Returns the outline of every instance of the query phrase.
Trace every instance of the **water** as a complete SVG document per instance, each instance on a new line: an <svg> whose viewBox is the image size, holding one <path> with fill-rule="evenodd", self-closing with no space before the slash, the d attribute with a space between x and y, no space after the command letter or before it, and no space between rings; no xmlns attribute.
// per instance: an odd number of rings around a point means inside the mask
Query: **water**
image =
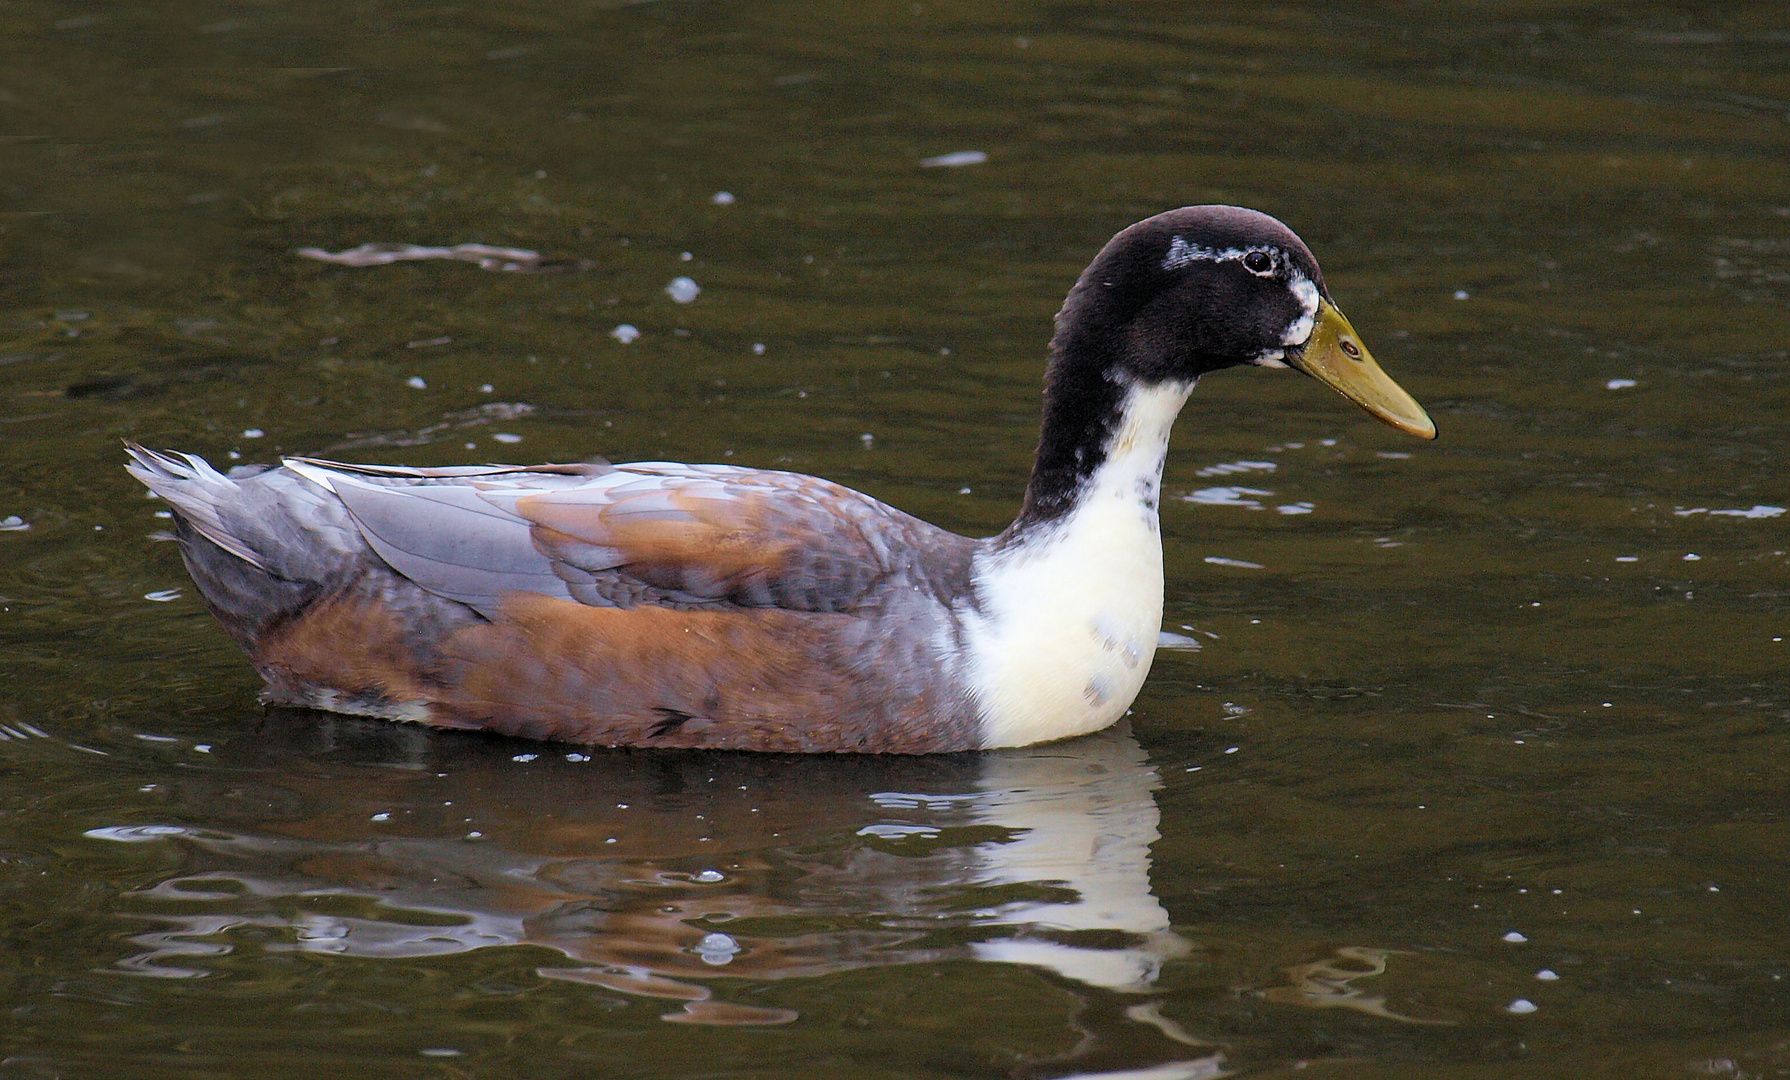
<svg viewBox="0 0 1790 1080"><path fill-rule="evenodd" d="M1790 291L1790 37L1774 5L922 5L497 3L458 8L21 2L0 12L0 695L1 1076L905 1076L1227 1075L1765 1077L1789 1074L1787 515L1782 463ZM1041 351L1063 290L1112 231L1160 209L1203 200L1245 203L1282 216L1309 241L1355 327L1442 428L1433 446L1399 438L1302 377L1258 370L1208 378L1179 425L1164 485L1169 629L1204 646L1165 652L1125 728L1065 746L907 762L577 751L259 708L256 679L197 604L156 510L119 468L121 437L246 461L299 452L411 464L664 457L810 470L962 531L993 532L1013 513L1033 446ZM361 267L302 257L368 243L449 252Z"/></svg>

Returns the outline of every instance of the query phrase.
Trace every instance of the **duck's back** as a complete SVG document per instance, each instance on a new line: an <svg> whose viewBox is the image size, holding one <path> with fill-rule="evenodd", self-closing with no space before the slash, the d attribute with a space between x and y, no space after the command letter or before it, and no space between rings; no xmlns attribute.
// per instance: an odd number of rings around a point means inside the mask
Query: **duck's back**
<svg viewBox="0 0 1790 1080"><path fill-rule="evenodd" d="M306 459L221 475L197 458L132 448L130 471L175 508L186 563L209 607L252 657L277 702L591 744L822 751L936 752L980 746L976 714L954 650L976 542L938 529L840 485L793 473L672 463L423 469L350 466Z"/></svg>

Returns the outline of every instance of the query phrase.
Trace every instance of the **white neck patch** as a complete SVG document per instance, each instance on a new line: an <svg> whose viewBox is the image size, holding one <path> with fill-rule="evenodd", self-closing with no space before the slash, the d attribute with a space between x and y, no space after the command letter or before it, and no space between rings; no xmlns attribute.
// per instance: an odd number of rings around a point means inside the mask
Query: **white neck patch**
<svg viewBox="0 0 1790 1080"><path fill-rule="evenodd" d="M1106 447L1106 458L1083 483L1070 512L1010 548L979 553L972 572L982 610L964 615L967 679L979 707L983 747L1022 745L1096 731L1119 719L1144 683L1160 632L1164 585L1157 505L1170 428L1193 386L1188 382L1128 386L1121 418Z"/></svg>

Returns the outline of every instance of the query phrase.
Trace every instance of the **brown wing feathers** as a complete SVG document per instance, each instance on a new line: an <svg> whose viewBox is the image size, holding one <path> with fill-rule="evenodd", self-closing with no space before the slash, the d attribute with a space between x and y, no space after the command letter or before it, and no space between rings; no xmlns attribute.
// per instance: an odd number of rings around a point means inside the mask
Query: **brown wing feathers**
<svg viewBox="0 0 1790 1080"><path fill-rule="evenodd" d="M736 470L732 476L652 477L599 491L571 490L527 494L514 500L514 512L535 524L535 546L559 563L593 574L609 572L676 594L678 600L822 612L858 609L873 586L893 572L889 544L877 542L877 531L909 531L912 521L846 488L790 474Z"/></svg>
<svg viewBox="0 0 1790 1080"><path fill-rule="evenodd" d="M589 560L593 548L599 557L613 551L617 571L650 585L706 599L732 601L753 606L770 606L777 600L773 582L781 574L794 540L767 530L763 496L756 493L737 498L703 498L674 488L594 506L555 500L548 496L530 496L517 500L517 511L535 524L535 544L545 552L588 570L607 569Z"/></svg>

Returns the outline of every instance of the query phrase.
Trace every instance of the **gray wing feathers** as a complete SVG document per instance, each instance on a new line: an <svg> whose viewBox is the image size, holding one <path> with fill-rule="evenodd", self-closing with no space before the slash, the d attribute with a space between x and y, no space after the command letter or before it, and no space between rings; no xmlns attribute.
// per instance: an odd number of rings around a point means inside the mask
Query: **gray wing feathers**
<svg viewBox="0 0 1790 1080"><path fill-rule="evenodd" d="M576 487L526 494L526 506L507 505L552 531L536 533L536 545L556 560L579 600L595 585L610 602L627 603L618 588L626 582L644 583L678 603L723 603L822 612L857 611L886 599L886 585L925 582L932 554L952 563L965 541L842 486L805 475L727 466L688 466L657 462L617 466L615 473ZM589 584L570 572L572 566L593 573ZM510 496L487 492L486 498L499 502Z"/></svg>
<svg viewBox="0 0 1790 1080"><path fill-rule="evenodd" d="M604 461L565 465L550 464L531 466L500 465L421 467L341 463L322 459L295 456L282 459L284 467L303 473L311 469L319 473L360 477L370 482L384 481L399 484L442 482L452 483L485 480L495 477L523 477L522 482L545 488L586 482L587 478L611 473L615 469Z"/></svg>
<svg viewBox="0 0 1790 1080"><path fill-rule="evenodd" d="M394 569L428 591L468 604L488 616L495 613L500 595L513 591L535 592L571 600L572 595L549 559L534 548L530 523L489 503L474 487L448 484L390 486L361 483L354 477L337 474L331 484L374 552Z"/></svg>
<svg viewBox="0 0 1790 1080"><path fill-rule="evenodd" d="M965 571L971 541L928 525L852 490L816 478L776 471L663 463L423 468L345 465L291 457L280 467L225 476L194 456L157 453L129 443L129 472L176 507L189 525L232 556L289 581L329 582L372 554L426 591L493 615L502 594L522 590L606 607L640 604L776 606L807 611L849 611L880 603L889 588L934 590Z"/></svg>

